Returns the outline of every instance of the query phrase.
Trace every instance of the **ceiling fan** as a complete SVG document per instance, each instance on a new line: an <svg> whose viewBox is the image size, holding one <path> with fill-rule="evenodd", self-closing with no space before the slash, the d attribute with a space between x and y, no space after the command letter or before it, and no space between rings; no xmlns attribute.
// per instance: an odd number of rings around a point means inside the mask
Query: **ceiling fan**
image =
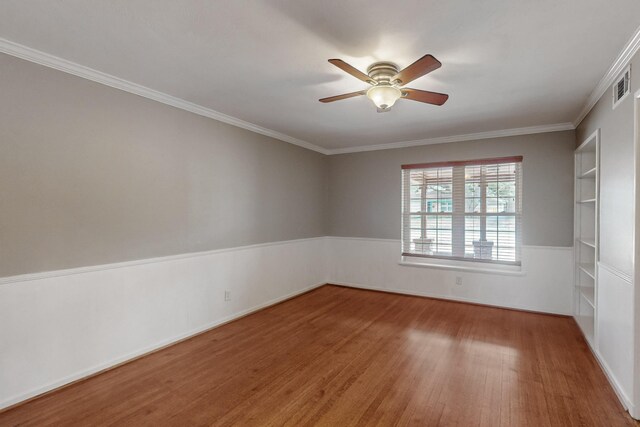
<svg viewBox="0 0 640 427"><path fill-rule="evenodd" d="M366 74L340 59L329 59L328 61L337 67L360 80L373 86L368 89L320 99L320 102L327 103L358 96L365 95L375 103L378 112L388 112L396 101L401 98L440 106L446 102L449 96L445 94L402 87L410 82L439 68L442 64L432 55L428 54L422 57L399 72L396 64L389 62L377 62L369 66Z"/></svg>

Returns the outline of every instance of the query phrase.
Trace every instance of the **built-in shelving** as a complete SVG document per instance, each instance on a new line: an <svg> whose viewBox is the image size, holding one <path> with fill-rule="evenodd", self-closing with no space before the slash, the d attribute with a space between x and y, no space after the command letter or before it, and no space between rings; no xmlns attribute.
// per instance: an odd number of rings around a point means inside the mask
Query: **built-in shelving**
<svg viewBox="0 0 640 427"><path fill-rule="evenodd" d="M586 263L582 263L578 265L578 268L592 278L595 279L595 265L593 264Z"/></svg>
<svg viewBox="0 0 640 427"><path fill-rule="evenodd" d="M575 150L575 197L576 205L575 209L574 236L575 240L574 251L575 269L574 273L575 305L574 310L576 320L586 338L592 345L595 341L596 331L597 301L598 229L599 194L598 189L599 163L599 131L596 131Z"/></svg>
<svg viewBox="0 0 640 427"><path fill-rule="evenodd" d="M596 168L594 167L583 173L577 178L582 179L591 179L595 178L596 174Z"/></svg>
<svg viewBox="0 0 640 427"><path fill-rule="evenodd" d="M581 238L577 240L579 241L579 242L585 245L595 248L595 239L587 238Z"/></svg>
<svg viewBox="0 0 640 427"><path fill-rule="evenodd" d="M590 305L595 308L595 288L582 286L583 287L579 287L579 290L581 294Z"/></svg>

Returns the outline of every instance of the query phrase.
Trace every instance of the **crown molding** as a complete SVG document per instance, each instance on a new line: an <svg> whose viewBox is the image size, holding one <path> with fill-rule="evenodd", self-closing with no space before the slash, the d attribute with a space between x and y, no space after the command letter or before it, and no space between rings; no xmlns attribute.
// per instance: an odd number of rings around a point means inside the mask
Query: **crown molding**
<svg viewBox="0 0 640 427"><path fill-rule="evenodd" d="M324 154L328 154L326 149L306 141L251 123L167 94L114 76L61 58L5 39L0 37L0 52L32 62L127 92L193 113L219 121L260 134L283 141Z"/></svg>
<svg viewBox="0 0 640 427"><path fill-rule="evenodd" d="M596 87L590 94L586 103L573 123L576 128L591 110L609 87L614 83L616 78L623 72L627 65L640 48L640 27L638 27L633 35L626 44L611 66L601 79Z"/></svg>
<svg viewBox="0 0 640 427"><path fill-rule="evenodd" d="M444 143L541 133L576 129L573 123L563 123L476 133L381 144L333 149L327 149L314 144L237 118L132 82L11 41L0 37L0 52L86 79L193 113L232 125L244 129L327 155L372 151ZM633 40L635 49L624 57L632 57L640 42L640 28ZM627 63L623 61L623 67Z"/></svg>
<svg viewBox="0 0 640 427"><path fill-rule="evenodd" d="M445 143L465 141L514 136L572 130L576 128L572 122L552 124L509 129L467 134L415 140L364 146L360 146L327 150L329 155L352 153L402 148Z"/></svg>

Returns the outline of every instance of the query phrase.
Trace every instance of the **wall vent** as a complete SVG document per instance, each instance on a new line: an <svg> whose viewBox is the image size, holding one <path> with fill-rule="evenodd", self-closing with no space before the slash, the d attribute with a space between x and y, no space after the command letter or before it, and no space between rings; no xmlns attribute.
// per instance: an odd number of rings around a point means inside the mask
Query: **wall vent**
<svg viewBox="0 0 640 427"><path fill-rule="evenodd" d="M630 67L627 67L623 74L617 79L612 88L613 92L613 108L615 109L620 102L627 96L630 91Z"/></svg>

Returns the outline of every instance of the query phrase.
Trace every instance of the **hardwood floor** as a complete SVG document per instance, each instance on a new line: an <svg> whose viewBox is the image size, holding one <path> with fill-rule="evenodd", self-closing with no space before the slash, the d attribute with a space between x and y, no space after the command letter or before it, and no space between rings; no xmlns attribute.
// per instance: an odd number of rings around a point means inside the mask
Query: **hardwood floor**
<svg viewBox="0 0 640 427"><path fill-rule="evenodd" d="M282 425L297 426L312 425L335 426L368 425L475 426L611 426L636 425L620 405L572 319L407 296L326 286L269 308L107 372L0 413L0 425Z"/></svg>

